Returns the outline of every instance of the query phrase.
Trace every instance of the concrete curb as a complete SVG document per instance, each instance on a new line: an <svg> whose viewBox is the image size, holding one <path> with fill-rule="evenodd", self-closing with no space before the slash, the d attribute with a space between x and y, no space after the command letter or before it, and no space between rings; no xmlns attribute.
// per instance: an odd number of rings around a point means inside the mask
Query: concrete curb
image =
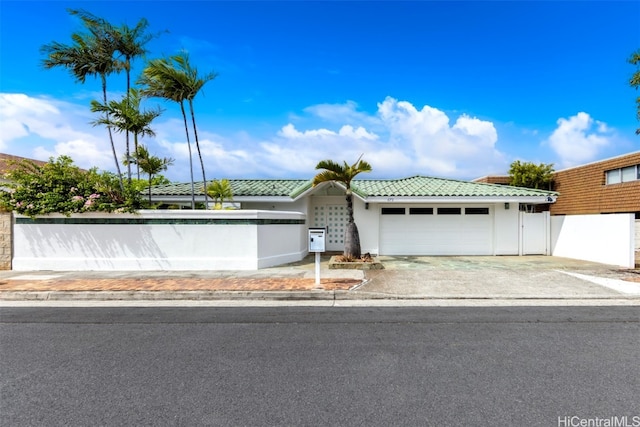
<svg viewBox="0 0 640 427"><path fill-rule="evenodd" d="M400 301L463 301L467 300L478 301L539 301L627 301L640 303L640 297L631 295L591 296L554 296L520 295L516 296L500 295L407 295L339 290L334 291L318 290L310 291L4 291L0 292L0 301L156 301L310 301L368 301L377 300Z"/></svg>
<svg viewBox="0 0 640 427"><path fill-rule="evenodd" d="M19 301L23 300L32 301L102 301L111 300L115 301L138 300L150 300L154 301L163 300L259 300L335 300L334 291L313 290L315 291L195 291L14 291L8 291L0 292L0 301Z"/></svg>

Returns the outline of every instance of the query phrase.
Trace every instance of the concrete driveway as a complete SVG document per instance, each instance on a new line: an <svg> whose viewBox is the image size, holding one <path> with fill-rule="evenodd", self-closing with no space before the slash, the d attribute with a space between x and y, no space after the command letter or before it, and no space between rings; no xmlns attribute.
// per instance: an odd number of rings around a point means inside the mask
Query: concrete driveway
<svg viewBox="0 0 640 427"><path fill-rule="evenodd" d="M448 299L465 298L488 299L587 299L640 298L640 270L630 270L608 265L557 257L541 256L452 256L432 257L410 256L380 256L380 260L386 269L365 271L366 282L352 293L365 297L369 294L399 298L436 298Z"/></svg>

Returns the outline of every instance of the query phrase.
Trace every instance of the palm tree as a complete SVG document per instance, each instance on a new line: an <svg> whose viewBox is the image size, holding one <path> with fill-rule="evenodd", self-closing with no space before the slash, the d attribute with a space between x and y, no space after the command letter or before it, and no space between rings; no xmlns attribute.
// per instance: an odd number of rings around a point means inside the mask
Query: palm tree
<svg viewBox="0 0 640 427"><path fill-rule="evenodd" d="M174 55L171 59L177 64L178 70L185 76L181 80L187 85L186 98L189 104L195 141L201 167L203 179L203 187L207 189L207 183L204 164L199 143L193 104L193 100L207 82L216 78L217 74L212 72L199 77L197 68L191 66L188 55L184 50L179 55Z"/></svg>
<svg viewBox="0 0 640 427"><path fill-rule="evenodd" d="M184 105L185 99L189 104L193 129L203 177L203 189L207 189L207 183L205 169L198 138L193 104L193 100L205 83L215 78L216 73L210 73L204 76L199 76L197 68L192 67L185 52L167 58L150 60L139 82L143 85L142 93L146 96L153 97L159 97L179 103L185 124L185 130L187 138L191 173L192 195L192 208L195 208L195 194L192 158L189 133ZM205 204L207 195L205 190Z"/></svg>
<svg viewBox="0 0 640 427"><path fill-rule="evenodd" d="M165 58L162 58L149 61L142 74L138 83L142 85L141 94L147 97L157 97L178 103L180 107L184 122L189 158L191 185L191 193L192 197L191 206L195 210L195 187L193 173L193 167L191 146L187 118L184 106L184 102L187 98L186 93L186 84L182 75L172 66L171 61Z"/></svg>
<svg viewBox="0 0 640 427"><path fill-rule="evenodd" d="M98 120L93 122L93 124L102 124L111 126L118 132L132 133L134 137L134 153L137 152L139 136L156 136L150 126L152 121L162 113L160 109L140 111L141 95L139 90L132 88L129 95L124 97L121 101L111 101L106 106L94 100L91 104L91 110L94 112L100 112L107 113L109 118L107 122L106 116ZM131 176L130 165L135 162L125 161L128 168L128 178L130 184L131 182ZM140 179L140 169L136 162L137 168L137 178ZM125 160L130 159L131 154L127 152Z"/></svg>
<svg viewBox="0 0 640 427"><path fill-rule="evenodd" d="M353 213L353 200L351 187L351 183L355 176L363 172L371 172L372 168L368 162L361 160L362 156L353 164L349 166L345 160L343 165L331 160L324 160L319 162L316 167L316 171L322 169L325 171L319 173L313 178L312 185L315 186L321 183L331 181L337 181L345 185L346 194L348 221L345 233L345 241L344 256L348 259L359 259L361 256L361 249L358 229L355 223Z"/></svg>
<svg viewBox="0 0 640 427"><path fill-rule="evenodd" d="M84 83L87 76L100 77L104 104L107 105L107 76L122 69L121 63L114 58L115 50L115 45L109 36L108 38L104 31L90 20L80 17L89 33L75 33L71 34L72 44L66 45L55 41L42 47L40 51L46 55L43 64L46 69L61 67L68 69L78 82ZM110 141L121 189L124 191L121 172L110 126L107 126ZM74 10L69 12L74 15Z"/></svg>
<svg viewBox="0 0 640 427"><path fill-rule="evenodd" d="M151 204L151 195L152 181L154 176L163 171L167 170L168 166L173 165L174 159L170 158L162 158L151 155L144 145L140 144L137 148L135 152L127 162L136 163L142 171L148 175L148 181L149 185L148 188L149 204Z"/></svg>
<svg viewBox="0 0 640 427"><path fill-rule="evenodd" d="M144 56L148 51L143 47L157 35L146 33L145 32L149 24L147 20L143 18L132 28L125 24L115 27L107 21L81 9L69 11L74 15L78 15L86 22L103 32L114 44L114 49L125 59L120 63L126 74L126 86L127 100L130 101L129 95L131 88L130 80L131 72L131 62L136 58ZM125 131L126 139L126 158L130 157L129 130ZM131 179L131 171L129 167L128 172L129 183Z"/></svg>
<svg viewBox="0 0 640 427"><path fill-rule="evenodd" d="M228 179L223 179L219 181L214 179L208 186L206 192L214 201L214 209L221 209L224 201L225 200L233 201L233 194L231 185ZM218 199L221 201L218 204Z"/></svg>

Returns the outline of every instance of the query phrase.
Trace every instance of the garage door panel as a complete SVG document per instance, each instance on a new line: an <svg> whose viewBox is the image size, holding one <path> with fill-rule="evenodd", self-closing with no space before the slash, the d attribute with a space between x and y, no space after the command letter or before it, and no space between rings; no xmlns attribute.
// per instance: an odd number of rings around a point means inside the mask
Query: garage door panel
<svg viewBox="0 0 640 427"><path fill-rule="evenodd" d="M491 255L493 251L493 215L381 215L380 244L380 253L387 255Z"/></svg>

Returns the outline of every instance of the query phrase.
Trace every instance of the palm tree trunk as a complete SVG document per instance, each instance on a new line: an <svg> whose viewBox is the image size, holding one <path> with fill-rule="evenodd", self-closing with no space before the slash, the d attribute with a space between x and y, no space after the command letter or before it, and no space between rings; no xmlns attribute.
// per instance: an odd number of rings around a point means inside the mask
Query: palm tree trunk
<svg viewBox="0 0 640 427"><path fill-rule="evenodd" d="M131 183L131 179L130 146L129 131L127 128L126 133L126 148L127 168L128 180L129 186ZM129 58L126 58L127 66L126 72L127 76L127 108L130 108L130 75ZM139 174L138 177L139 180Z"/></svg>
<svg viewBox="0 0 640 427"><path fill-rule="evenodd" d="M136 133L134 133L134 147L135 151L133 152L137 153L138 151L138 134ZM139 163L140 162L136 161L136 168L137 178L139 181L140 177L140 170Z"/></svg>
<svg viewBox="0 0 640 427"><path fill-rule="evenodd" d="M205 174L205 169L199 143L196 125L194 112L193 103L191 99L189 99L189 104L195 141L201 167L203 180L203 189L205 200L205 206L209 205L208 204L208 198L206 190L207 186L207 182Z"/></svg>
<svg viewBox="0 0 640 427"><path fill-rule="evenodd" d="M344 256L348 259L357 259L361 257L361 248L358 229L354 221L353 208L353 196L350 187L347 187L346 194L348 221L345 233L345 240Z"/></svg>
<svg viewBox="0 0 640 427"><path fill-rule="evenodd" d="M349 222L346 229L345 236L345 245L344 254L345 258L352 260L356 260L361 258L361 248L358 229L355 222Z"/></svg>
<svg viewBox="0 0 640 427"><path fill-rule="evenodd" d="M107 125L108 133L114 159L118 176L120 187L122 192L124 193L124 188L121 171L113 139L111 128L109 125ZM104 74L101 75L103 94L103 98L104 104L106 107L107 103L106 78ZM109 114L107 111L106 114L107 123L109 118Z"/></svg>
<svg viewBox="0 0 640 427"><path fill-rule="evenodd" d="M183 116L184 122L189 154L190 175L191 181L191 196L192 194L191 208L195 210L195 194L194 183L193 170L192 153L191 149L189 133L188 128L188 124L183 102L181 100L180 104L181 110Z"/></svg>
<svg viewBox="0 0 640 427"><path fill-rule="evenodd" d="M152 176L153 176L150 172L149 177L149 190L148 194L149 198L149 207L151 207L151 198L152 194L151 192L152 180Z"/></svg>

